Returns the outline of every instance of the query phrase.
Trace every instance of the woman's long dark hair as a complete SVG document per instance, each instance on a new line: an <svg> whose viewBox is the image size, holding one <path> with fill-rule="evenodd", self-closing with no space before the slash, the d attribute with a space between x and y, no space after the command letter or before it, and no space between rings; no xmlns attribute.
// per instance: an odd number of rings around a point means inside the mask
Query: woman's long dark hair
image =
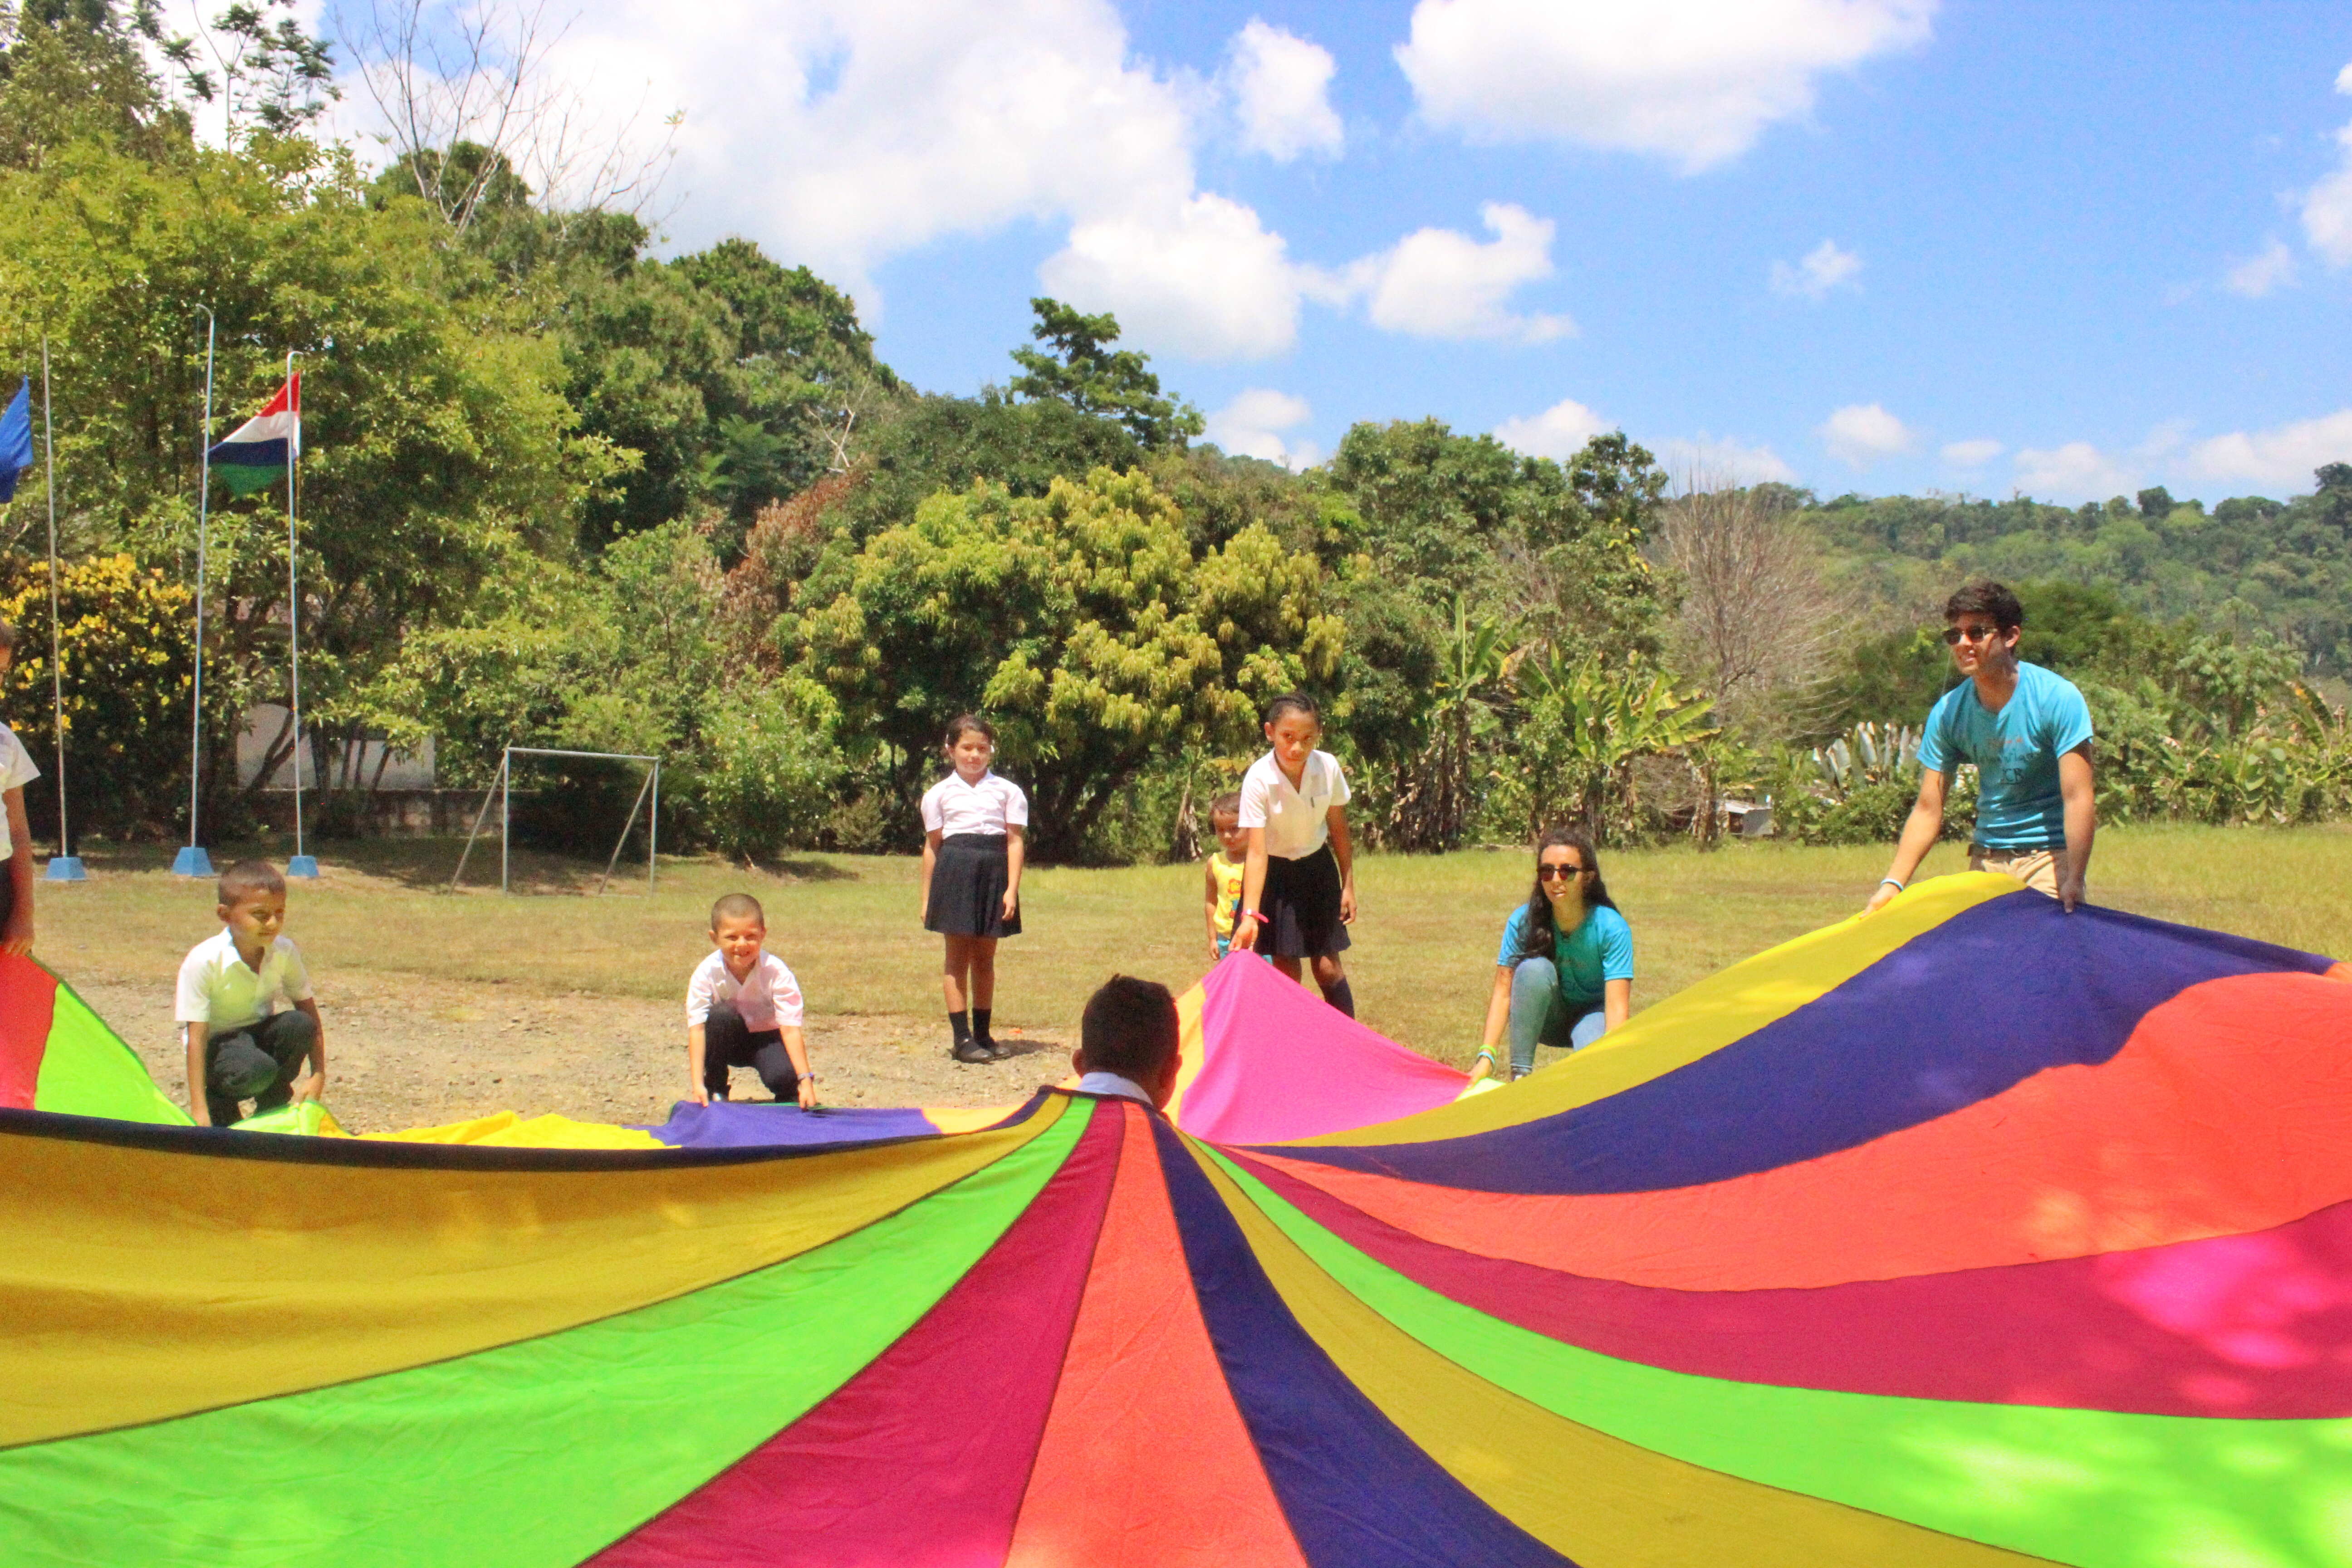
<svg viewBox="0 0 2352 1568"><path fill-rule="evenodd" d="M1543 853L1550 847L1564 847L1576 850L1588 874L1580 879L1586 910L1601 907L1618 910L1601 878L1597 854L1589 837L1574 827L1555 827L1543 834L1536 847L1538 868L1541 866ZM1552 957L1557 935L1552 908L1538 873L1529 896L1522 926L1521 957Z"/></svg>

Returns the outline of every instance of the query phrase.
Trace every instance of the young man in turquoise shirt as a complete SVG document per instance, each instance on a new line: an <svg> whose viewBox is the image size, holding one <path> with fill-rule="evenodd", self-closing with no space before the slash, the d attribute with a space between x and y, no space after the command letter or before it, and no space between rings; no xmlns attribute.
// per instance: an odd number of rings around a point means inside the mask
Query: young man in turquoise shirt
<svg viewBox="0 0 2352 1568"><path fill-rule="evenodd" d="M2004 873L2059 900L2070 913L2081 900L2096 825L2090 714L2079 690L2063 677L2015 658L2024 614L2013 593L1999 583L1979 582L1965 586L1947 600L1945 637L1966 680L1937 701L1928 715L1919 749L1922 773L1918 795L1902 833L1890 868L1868 903L1874 912L1902 890L1941 833L1948 781L1959 763L1976 763L1980 791L1969 852L1971 868Z"/></svg>

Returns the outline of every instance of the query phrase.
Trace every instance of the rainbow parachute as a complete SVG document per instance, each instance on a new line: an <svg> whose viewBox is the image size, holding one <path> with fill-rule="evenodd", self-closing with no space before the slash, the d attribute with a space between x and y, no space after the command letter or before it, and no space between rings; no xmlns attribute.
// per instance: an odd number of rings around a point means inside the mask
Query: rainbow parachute
<svg viewBox="0 0 2352 1568"><path fill-rule="evenodd" d="M2352 991L2324 959L1952 878L1725 972L1517 1087L1454 1101L1458 1080L1347 1027L1250 959L1229 960L1187 1004L1194 1055L1180 1119L1052 1089L985 1128L780 1147L743 1142L800 1113L743 1107L670 1147L597 1152L278 1138L0 1110L0 1560L10 1563L1096 1565L1565 1563L1619 1566L2352 1563ZM68 1013L10 969L0 1036ZM1435 1107L1352 1131L1327 1124L1368 1105Z"/></svg>

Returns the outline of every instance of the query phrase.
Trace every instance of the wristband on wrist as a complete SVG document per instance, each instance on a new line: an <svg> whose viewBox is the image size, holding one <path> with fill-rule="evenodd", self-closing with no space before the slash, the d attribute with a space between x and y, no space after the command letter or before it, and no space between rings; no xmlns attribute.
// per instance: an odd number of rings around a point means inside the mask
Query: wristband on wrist
<svg viewBox="0 0 2352 1568"><path fill-rule="evenodd" d="M1906 889L1906 884L1898 879L1890 877L1882 879L1880 886L1893 886L1899 891Z"/></svg>
<svg viewBox="0 0 2352 1568"><path fill-rule="evenodd" d="M1255 923L1261 924L1265 923L1266 918L1259 910L1252 909L1241 910L1242 915Z"/></svg>
<svg viewBox="0 0 2352 1568"><path fill-rule="evenodd" d="M1484 1058L1493 1065L1496 1059L1490 1047L1482 1047L1475 1053L1475 1058Z"/></svg>

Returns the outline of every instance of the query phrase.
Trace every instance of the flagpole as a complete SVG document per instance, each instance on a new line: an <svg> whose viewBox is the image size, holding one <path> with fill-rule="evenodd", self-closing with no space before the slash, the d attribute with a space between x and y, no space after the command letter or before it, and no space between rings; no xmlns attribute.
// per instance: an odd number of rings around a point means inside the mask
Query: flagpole
<svg viewBox="0 0 2352 1568"><path fill-rule="evenodd" d="M62 706L62 657L54 464L54 428L52 420L48 338L44 332L42 348L44 444L48 519L47 537L52 638L53 713L56 742L57 783L59 816L58 853L52 857L46 869L47 879L61 881L85 880L86 875L80 858L71 855L67 811L66 750Z"/></svg>
<svg viewBox="0 0 2352 1568"><path fill-rule="evenodd" d="M289 625L290 679L293 738L295 853L287 865L289 876L316 878L319 874L316 858L304 853L302 791L303 742L299 687L299 585L297 571L296 495L300 443L299 393L295 387L293 398L294 428L288 453ZM287 356L287 384L293 388L294 362L301 351L289 351Z"/></svg>
<svg viewBox="0 0 2352 1568"><path fill-rule="evenodd" d="M202 699L209 479L210 424L213 402L216 319L210 306L198 305L208 320L204 424L200 442L199 548L194 665L189 843L175 858L174 874L208 878L214 871L206 854L199 846L199 792L202 733Z"/></svg>

